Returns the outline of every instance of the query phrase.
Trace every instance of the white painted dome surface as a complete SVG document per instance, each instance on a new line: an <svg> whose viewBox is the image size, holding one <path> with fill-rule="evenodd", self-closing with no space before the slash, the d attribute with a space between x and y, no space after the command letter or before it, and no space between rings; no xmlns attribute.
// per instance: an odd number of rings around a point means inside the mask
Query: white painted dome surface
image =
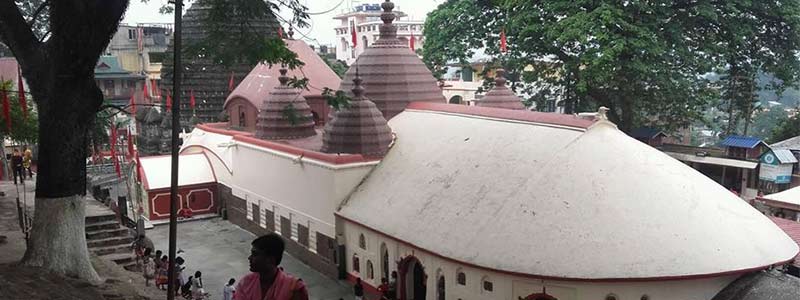
<svg viewBox="0 0 800 300"><path fill-rule="evenodd" d="M657 150L627 136L610 123L597 123L586 131L425 111L406 110L389 122L397 136L393 148L371 174L354 192L339 212L344 217L428 251L465 263L496 270L532 275L574 279L682 278L759 268L791 259L798 253L798 246L772 222L740 199L702 174Z"/></svg>

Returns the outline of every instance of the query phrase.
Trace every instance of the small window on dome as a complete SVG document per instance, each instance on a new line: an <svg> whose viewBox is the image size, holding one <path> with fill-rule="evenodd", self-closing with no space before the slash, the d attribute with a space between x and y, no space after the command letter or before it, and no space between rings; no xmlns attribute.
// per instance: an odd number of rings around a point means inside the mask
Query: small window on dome
<svg viewBox="0 0 800 300"><path fill-rule="evenodd" d="M650 300L649 296L647 295L642 295L640 299L641 300Z"/></svg>
<svg viewBox="0 0 800 300"><path fill-rule="evenodd" d="M360 234L359 237L359 247L362 249L366 250L366 245L365 236L362 234Z"/></svg>
<svg viewBox="0 0 800 300"><path fill-rule="evenodd" d="M465 286L466 284L466 275L463 271L459 269L457 272L457 283L460 285Z"/></svg>
<svg viewBox="0 0 800 300"><path fill-rule="evenodd" d="M618 300L618 298L615 294L612 293L608 294L605 298L605 300Z"/></svg>

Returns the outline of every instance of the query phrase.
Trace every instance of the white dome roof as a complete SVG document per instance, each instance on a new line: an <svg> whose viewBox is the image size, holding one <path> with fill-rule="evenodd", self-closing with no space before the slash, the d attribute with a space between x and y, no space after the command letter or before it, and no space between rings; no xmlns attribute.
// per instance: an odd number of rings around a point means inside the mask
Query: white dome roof
<svg viewBox="0 0 800 300"><path fill-rule="evenodd" d="M339 212L340 216L399 239L417 247L466 264L513 273L569 279L685 278L756 269L792 259L798 252L798 246L772 222L740 199L702 174L653 148L625 135L609 122L598 122L587 130L428 111L408 110L389 121L397 137L392 149L366 180L356 189Z"/></svg>

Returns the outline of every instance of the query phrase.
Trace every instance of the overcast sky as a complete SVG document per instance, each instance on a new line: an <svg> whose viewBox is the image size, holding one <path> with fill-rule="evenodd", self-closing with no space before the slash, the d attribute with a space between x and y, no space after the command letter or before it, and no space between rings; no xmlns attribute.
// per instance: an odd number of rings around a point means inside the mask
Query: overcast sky
<svg viewBox="0 0 800 300"><path fill-rule="evenodd" d="M309 13L313 14L310 20L311 28L304 28L299 30L311 39L315 39L322 44L332 44L335 40L335 33L333 29L336 25L332 17L343 12L353 6L363 3L379 3L384 1L378 0L365 1L351 0L300 0L300 2L306 5ZM123 20L126 23L171 23L175 18L171 15L162 15L158 13L158 9L168 1L166 0L151 0L147 3L142 3L141 0L131 0L129 8ZM401 10L407 13L412 19L419 20L424 19L425 15L434 9L446 0L392 0L395 4L395 10ZM333 11L323 14L314 14L331 10ZM296 34L296 38L302 38L302 35ZM282 14L282 15L290 17L290 14ZM313 45L316 42L310 41Z"/></svg>

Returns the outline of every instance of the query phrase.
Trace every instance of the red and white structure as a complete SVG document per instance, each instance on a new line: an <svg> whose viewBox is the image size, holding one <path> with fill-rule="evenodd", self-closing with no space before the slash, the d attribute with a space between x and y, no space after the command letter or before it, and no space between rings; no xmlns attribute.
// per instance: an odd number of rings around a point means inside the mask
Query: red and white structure
<svg viewBox="0 0 800 300"><path fill-rule="evenodd" d="M179 193L178 197L179 203L178 209L189 208L195 215L216 214L220 206L215 170L206 154L205 153L179 155ZM170 156L151 156L139 158L142 177L138 196L132 204L135 211L139 212L150 221L169 219L170 199L170 181L171 169Z"/></svg>

